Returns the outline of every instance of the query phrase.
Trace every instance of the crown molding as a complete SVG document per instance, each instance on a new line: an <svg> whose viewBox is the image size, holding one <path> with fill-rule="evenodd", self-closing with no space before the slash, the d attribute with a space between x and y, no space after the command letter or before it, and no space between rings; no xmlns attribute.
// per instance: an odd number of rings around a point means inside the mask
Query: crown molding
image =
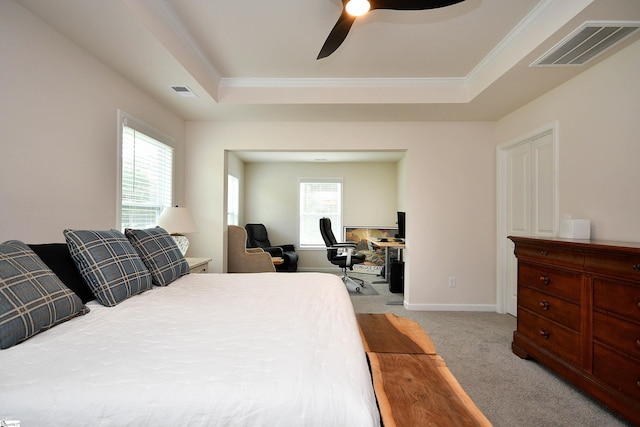
<svg viewBox="0 0 640 427"><path fill-rule="evenodd" d="M377 88L438 87L464 86L467 78L221 78L220 87L235 88Z"/></svg>

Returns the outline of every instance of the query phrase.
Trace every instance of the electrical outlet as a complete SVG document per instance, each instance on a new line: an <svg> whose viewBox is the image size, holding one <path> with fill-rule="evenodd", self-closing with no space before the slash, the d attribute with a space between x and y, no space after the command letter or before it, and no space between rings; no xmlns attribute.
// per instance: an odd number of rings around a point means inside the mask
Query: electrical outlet
<svg viewBox="0 0 640 427"><path fill-rule="evenodd" d="M456 278L454 277L449 277L449 282L448 280L449 286L450 288L454 288L456 285Z"/></svg>

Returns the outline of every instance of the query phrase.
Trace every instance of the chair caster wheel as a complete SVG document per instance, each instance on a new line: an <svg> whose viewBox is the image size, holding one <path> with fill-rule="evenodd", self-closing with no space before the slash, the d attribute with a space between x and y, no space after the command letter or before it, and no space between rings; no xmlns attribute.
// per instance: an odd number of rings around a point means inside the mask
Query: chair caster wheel
<svg viewBox="0 0 640 427"><path fill-rule="evenodd" d="M360 287L356 287L355 290L355 292L360 292L361 287L360 289Z"/></svg>

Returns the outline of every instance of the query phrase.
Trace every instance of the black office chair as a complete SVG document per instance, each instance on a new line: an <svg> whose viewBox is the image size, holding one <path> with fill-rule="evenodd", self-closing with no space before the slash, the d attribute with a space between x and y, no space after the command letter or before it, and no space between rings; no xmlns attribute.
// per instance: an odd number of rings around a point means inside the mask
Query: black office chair
<svg viewBox="0 0 640 427"><path fill-rule="evenodd" d="M348 289L350 284L356 292L359 292L361 287L364 287L364 281L357 278L348 277L348 270L353 270L353 265L365 262L365 255L355 253L356 243L352 242L337 243L331 227L331 220L328 218L321 218L319 222L321 234L327 248L327 258L333 264L338 266L343 269L342 281Z"/></svg>
<svg viewBox="0 0 640 427"><path fill-rule="evenodd" d="M282 264L276 265L276 271L281 272L297 272L298 255L293 244L273 245L270 242L266 228L263 224L246 224L245 229L247 233L247 239L246 248L262 248L265 252L269 252L272 257L278 257L282 258L284 262Z"/></svg>

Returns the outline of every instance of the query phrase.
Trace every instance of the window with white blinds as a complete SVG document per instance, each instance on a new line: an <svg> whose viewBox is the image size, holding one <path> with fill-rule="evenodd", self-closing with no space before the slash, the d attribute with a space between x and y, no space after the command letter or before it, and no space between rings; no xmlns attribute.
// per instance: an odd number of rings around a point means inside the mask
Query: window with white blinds
<svg viewBox="0 0 640 427"><path fill-rule="evenodd" d="M173 188L173 162L174 148L142 132L127 125L132 120L124 120L122 127L121 152L121 229L130 228L142 229L155 226L158 218L164 207L172 206Z"/></svg>
<svg viewBox="0 0 640 427"><path fill-rule="evenodd" d="M239 184L239 178L231 174L228 174L228 188L227 195L228 193L227 210L227 225L239 225L239 199L240 195Z"/></svg>
<svg viewBox="0 0 640 427"><path fill-rule="evenodd" d="M342 178L301 178L299 181L299 223L300 247L325 247L325 244L320 233L319 224L320 218L326 217L331 219L333 233L339 241L342 234Z"/></svg>

